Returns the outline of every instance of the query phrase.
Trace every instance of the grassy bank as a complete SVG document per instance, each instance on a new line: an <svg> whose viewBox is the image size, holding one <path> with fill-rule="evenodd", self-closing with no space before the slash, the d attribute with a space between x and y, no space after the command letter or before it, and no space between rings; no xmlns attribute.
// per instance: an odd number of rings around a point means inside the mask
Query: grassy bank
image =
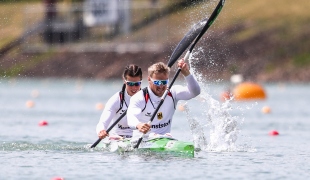
<svg viewBox="0 0 310 180"><path fill-rule="evenodd" d="M263 31L267 31L271 29L282 29L276 37L270 37L278 39L285 40L298 36L308 30L310 25L309 26L310 15L309 11L310 7L310 0L300 0L296 2L289 0L275 0L271 1L267 0L254 0L250 1L246 0L239 0L237 1L226 1L226 4L222 12L214 26L217 26L221 29L226 29L232 27L237 24L243 23L248 27L234 35L235 41L241 41L250 38ZM35 6L42 5L42 1L35 0L31 1L20 0L18 1L3 1L6 3L0 3L0 46L19 36L22 32L25 24L25 19L24 15L25 7L30 5ZM213 0L210 4L210 8L202 5L202 7L191 8L171 16L171 20L169 26L173 29L180 27L180 23L184 23L191 21L197 21L203 18L207 13L204 11L212 11L212 5L214 5L218 2ZM184 31L185 33L187 27L185 25ZM133 0L138 2L142 0Z"/></svg>
<svg viewBox="0 0 310 180"><path fill-rule="evenodd" d="M251 61L253 68L258 65L260 69L254 71L257 75L258 72L267 73L272 73L276 71L282 71L288 67L293 71L298 71L310 66L310 54L309 50L310 44L310 0L300 0L296 2L289 0L237 0L227 0L224 8L216 21L209 30L207 34L224 34L225 48L230 48L231 53L238 62L226 69L234 69L233 72L246 73L252 70L247 62ZM147 36L153 32L159 34L164 34L164 36L158 36L157 40L166 43L167 39L173 44L177 43L189 29L191 25L200 20L212 12L218 1L212 0L210 2L199 4L197 6L180 10L179 12L158 20L144 28L133 33L127 40L130 41L130 37L143 40ZM41 1L11 3L0 3L0 47L18 37L22 33L24 25L24 16L23 11L26 6L43 6ZM168 31L164 29L158 29L158 23L166 24ZM149 0L132 0L135 2L149 2ZM20 66L14 66L20 73ZM239 63L245 64L243 70ZM158 0L167 4L167 0ZM42 61L33 60L33 63ZM244 54L248 55L245 58Z"/></svg>
<svg viewBox="0 0 310 180"><path fill-rule="evenodd" d="M310 0L304 0L295 1L287 0L275 0L271 1L267 0L252 1L244 0L239 0L237 1L227 1L226 9L223 12L219 18L221 22L219 23L220 28L227 29L236 25L243 24L245 28L235 33L233 39L236 43L241 43L263 33L267 34L270 41L272 42L276 42L277 46L272 49L273 53L272 55L275 59L280 58L290 58L293 64L297 66L310 65L310 55L309 51L310 43Z"/></svg>
<svg viewBox="0 0 310 180"><path fill-rule="evenodd" d="M29 3L12 3L6 2L8 3L0 3L0 47L10 42L18 37L22 34L23 30L23 13L25 6Z"/></svg>

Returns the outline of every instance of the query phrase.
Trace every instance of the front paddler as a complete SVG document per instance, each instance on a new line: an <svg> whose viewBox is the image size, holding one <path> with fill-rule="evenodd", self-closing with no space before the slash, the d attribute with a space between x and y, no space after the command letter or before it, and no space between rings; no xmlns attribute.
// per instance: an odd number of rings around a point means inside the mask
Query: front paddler
<svg viewBox="0 0 310 180"><path fill-rule="evenodd" d="M140 91L133 96L132 96L130 104L127 111L127 115L128 125L133 129L134 129L133 133L132 142L136 141L140 138L142 133L149 135L165 135L170 136L172 120L176 107L178 100L189 100L195 97L200 94L200 87L198 83L195 79L191 74L189 70L189 65L184 62L184 58L178 61L178 67L181 68L181 72L185 78L188 86L173 85L158 112L155 118L150 125L146 123L150 120L153 113L159 104L164 93L168 86L170 69L168 66L161 62L151 65L148 69L148 86L146 90L147 94L142 91ZM149 97L145 98L146 94Z"/></svg>

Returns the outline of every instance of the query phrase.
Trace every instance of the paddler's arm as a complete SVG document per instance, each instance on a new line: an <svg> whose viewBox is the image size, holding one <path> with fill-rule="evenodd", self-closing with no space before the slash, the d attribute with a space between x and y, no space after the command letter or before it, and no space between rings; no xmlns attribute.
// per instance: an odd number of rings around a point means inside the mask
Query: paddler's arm
<svg viewBox="0 0 310 180"><path fill-rule="evenodd" d="M110 123L114 116L113 115L111 111L107 109L105 109L102 114L100 118L100 120L97 125L96 130L97 133L99 138L102 139L104 139L107 135L108 137L108 133L106 131L107 127ZM115 116L115 113L114 114Z"/></svg>
<svg viewBox="0 0 310 180"><path fill-rule="evenodd" d="M187 63L185 63L183 59L182 59L178 61L178 67L182 68L181 69L181 72L183 75L187 83L187 86L183 86L177 85L173 86L171 90L175 96L176 98L176 100L188 100L193 98L200 94L201 90L199 85L195 78L190 74L189 67Z"/></svg>
<svg viewBox="0 0 310 180"><path fill-rule="evenodd" d="M106 104L96 128L96 130L97 134L100 139L104 139L107 136L109 136L106 130L114 117L116 115L116 111L118 110L120 102L119 99L119 93L115 93L108 101Z"/></svg>
<svg viewBox="0 0 310 180"><path fill-rule="evenodd" d="M107 135L108 137L108 132L107 134L106 130L108 127L108 126L113 118L114 117L115 113L114 114L109 110L105 108L101 115L100 120L97 125L96 130L97 133L99 138L102 139L104 139Z"/></svg>
<svg viewBox="0 0 310 180"><path fill-rule="evenodd" d="M145 105L145 101L142 89L141 91L140 91L131 97L130 103L128 107L127 114L127 119L129 127L131 127L131 129L137 129L141 132L143 133L147 133L149 131L150 127L150 125L144 122L140 122L139 118L138 117L140 116Z"/></svg>

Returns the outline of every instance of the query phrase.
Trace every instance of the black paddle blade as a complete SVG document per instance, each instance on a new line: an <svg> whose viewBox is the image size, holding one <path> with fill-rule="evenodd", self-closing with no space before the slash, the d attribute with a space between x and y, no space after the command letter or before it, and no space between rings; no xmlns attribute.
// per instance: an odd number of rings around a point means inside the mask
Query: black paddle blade
<svg viewBox="0 0 310 180"><path fill-rule="evenodd" d="M225 0L220 0L218 4L212 13L210 17L206 23L205 24L205 25L200 32L195 41L191 46L189 50L190 54L191 53L196 44L200 39L203 35L213 23L217 17L220 13L225 3Z"/></svg>
<svg viewBox="0 0 310 180"><path fill-rule="evenodd" d="M202 36L213 23L221 11L224 5L225 1L226 0L220 0L218 4L211 15L209 19L207 18L204 19L198 23L194 25L191 29L183 38L179 43L173 52L168 62L168 66L171 67L178 59L189 46L194 40L196 40L195 41L190 48L189 51L191 53L196 44Z"/></svg>
<svg viewBox="0 0 310 180"><path fill-rule="evenodd" d="M192 27L189 32L186 33L186 34L174 50L168 62L168 67L171 67L179 58L188 47L195 39L199 34L205 25L208 19L206 19L208 18L204 19L199 22Z"/></svg>

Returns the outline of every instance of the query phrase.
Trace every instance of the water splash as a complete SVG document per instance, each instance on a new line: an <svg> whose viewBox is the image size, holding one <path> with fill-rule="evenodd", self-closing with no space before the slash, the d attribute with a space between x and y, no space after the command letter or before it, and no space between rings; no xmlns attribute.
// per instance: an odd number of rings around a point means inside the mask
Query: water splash
<svg viewBox="0 0 310 180"><path fill-rule="evenodd" d="M239 125L238 121L240 118L236 116L232 116L230 113L232 107L229 100L228 100L221 104L220 102L212 98L209 92L208 84L205 81L204 77L196 71L194 63L197 63L198 59L194 57L190 57L191 72L195 77L199 83L201 87L201 92L200 99L202 100L200 107L207 107L208 110L204 111L202 120L200 121L194 118L189 109L186 104L185 110L190 127L194 140L195 147L204 151L244 151L244 147L239 148L235 145L238 138L239 131ZM207 142L207 139L204 133L205 132L204 127L208 127L210 134L209 142ZM240 120L243 121L243 119Z"/></svg>
<svg viewBox="0 0 310 180"><path fill-rule="evenodd" d="M210 95L208 96L207 97L207 101L210 107L207 115L208 125L210 128L210 142L208 145L208 150L217 151L236 151L237 149L238 148L234 145L238 137L239 129L238 124L239 126L237 119L239 118L236 116L231 116L229 112L231 110L232 110L231 106L230 101L226 101L222 104L220 104L217 100L213 99Z"/></svg>
<svg viewBox="0 0 310 180"><path fill-rule="evenodd" d="M191 134L192 134L195 148L195 151L199 151L207 148L207 141L205 137L203 126L200 126L199 122L194 118L191 115L190 109L187 104L184 104L184 109L186 113L186 116L190 126Z"/></svg>

